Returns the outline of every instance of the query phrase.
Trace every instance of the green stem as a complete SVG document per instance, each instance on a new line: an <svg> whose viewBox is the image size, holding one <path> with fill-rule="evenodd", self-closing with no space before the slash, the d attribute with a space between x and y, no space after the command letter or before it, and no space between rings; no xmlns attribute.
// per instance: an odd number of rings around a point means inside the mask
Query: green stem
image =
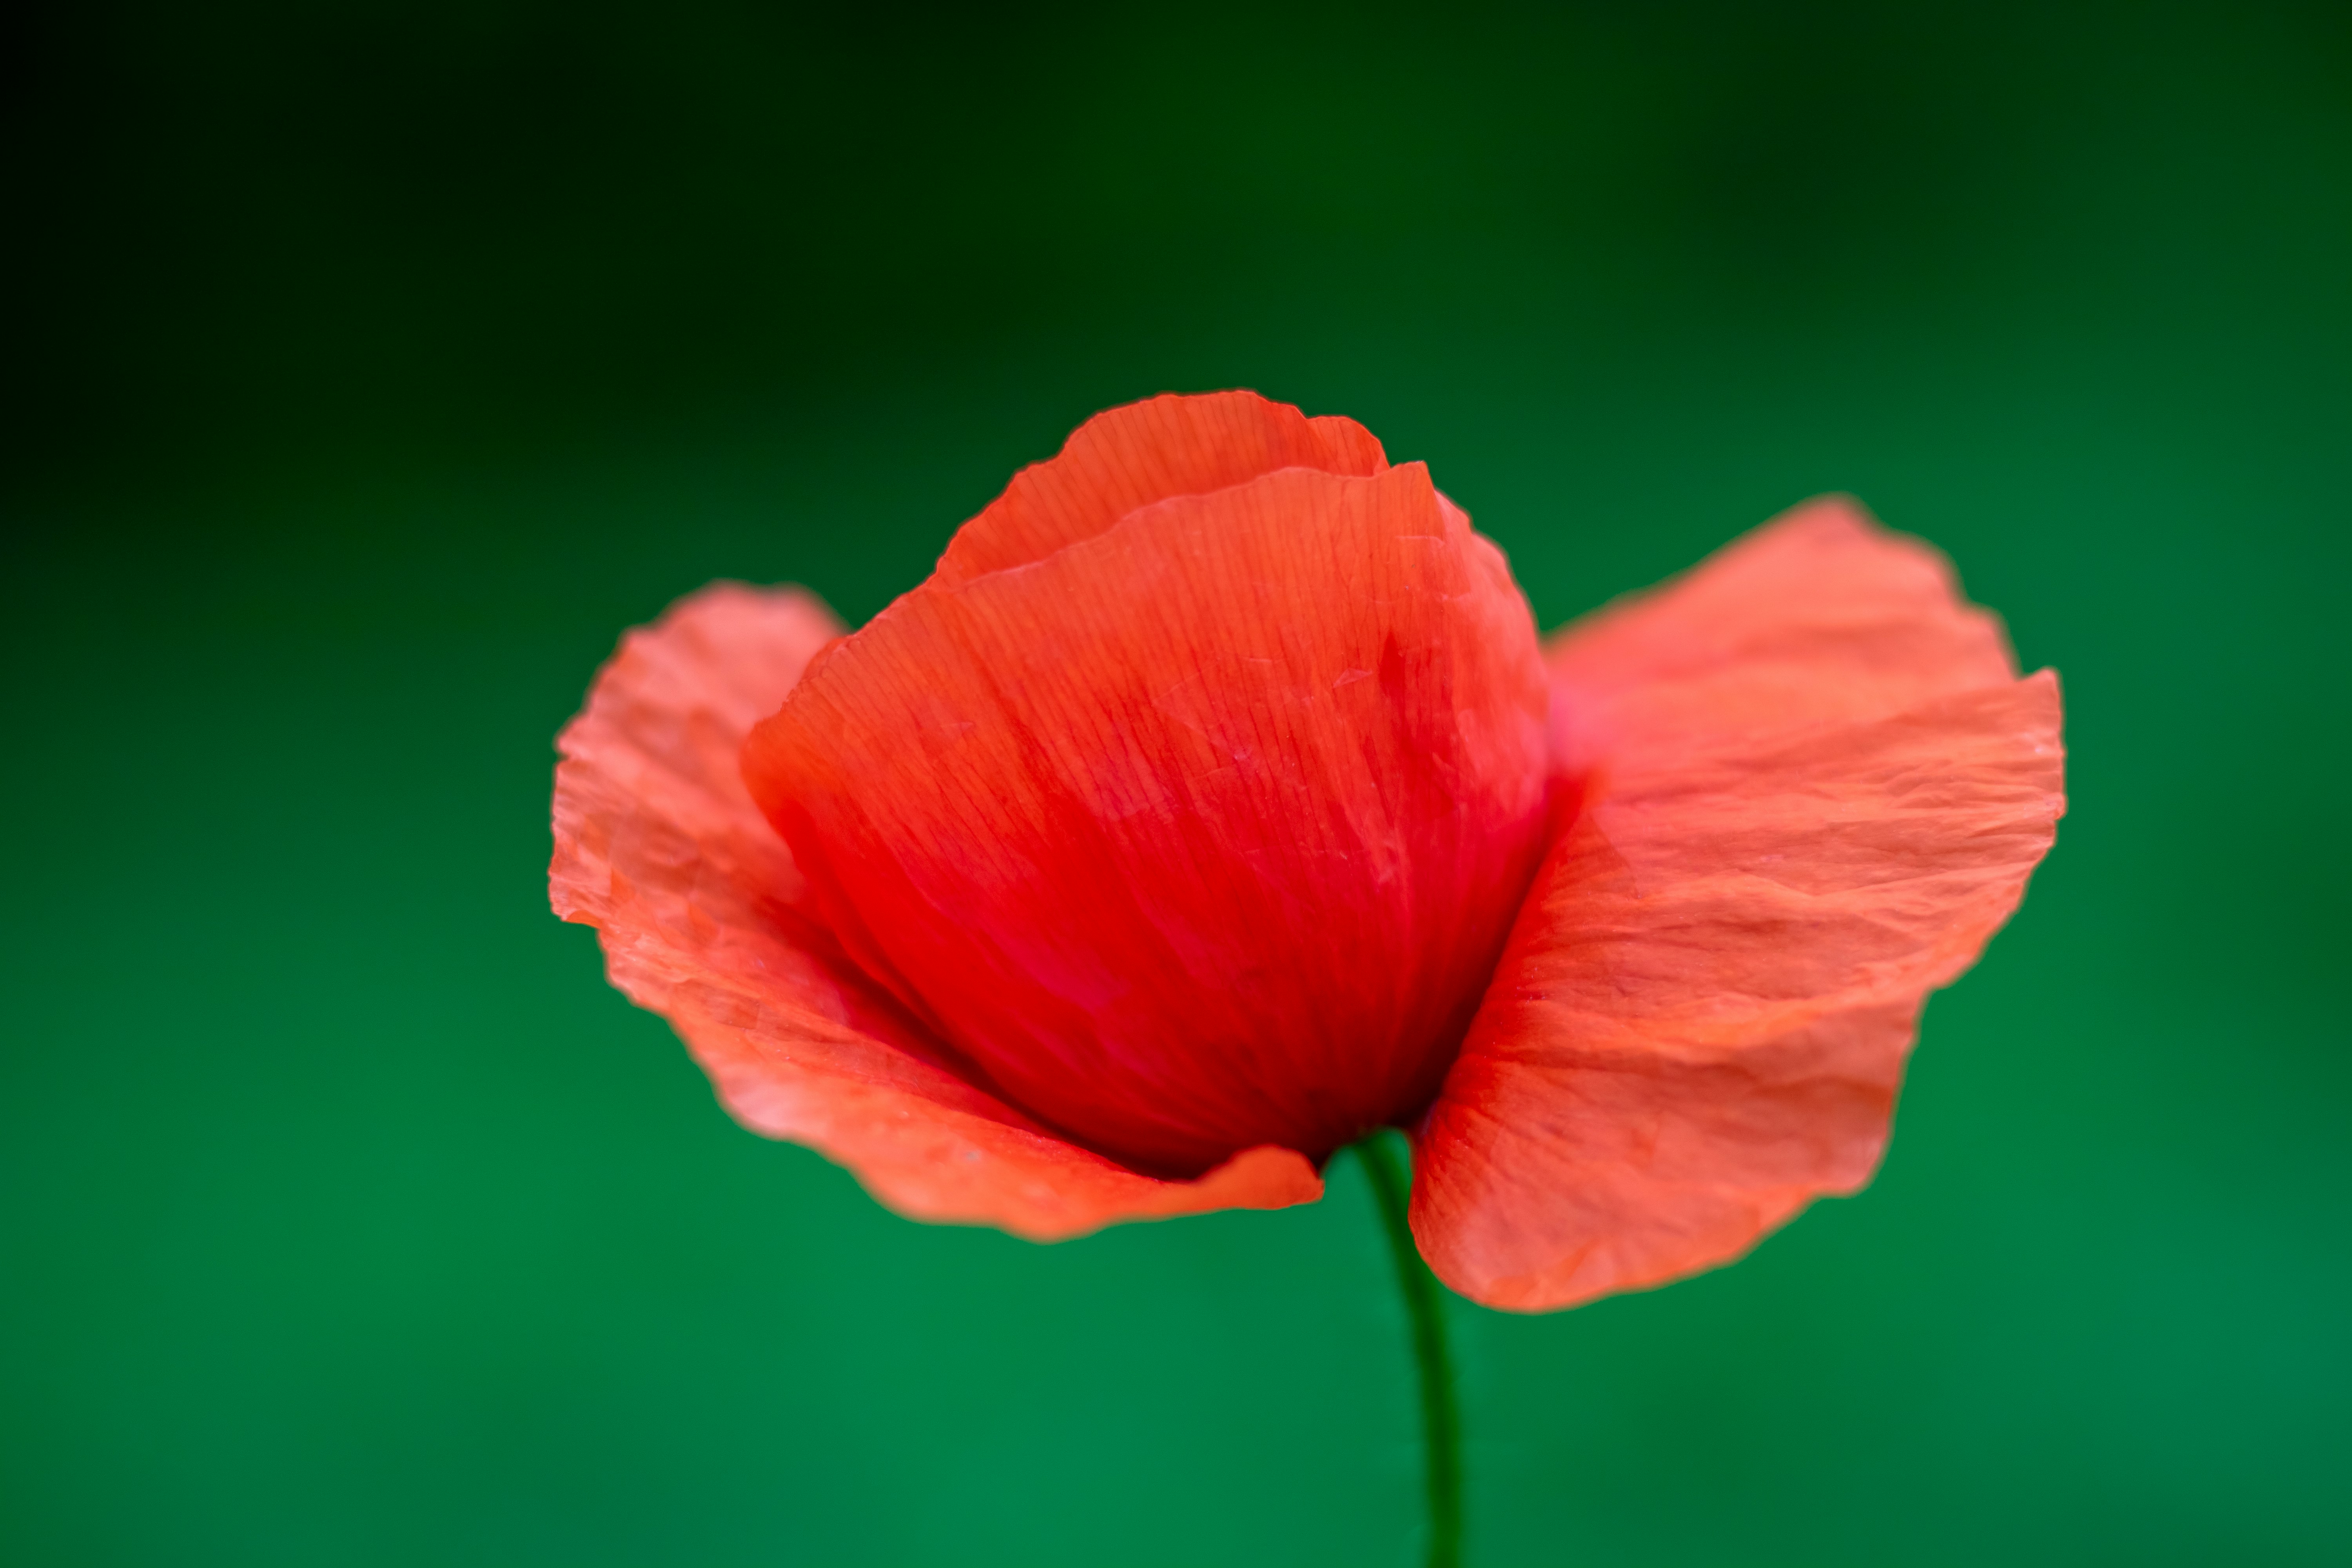
<svg viewBox="0 0 2352 1568"><path fill-rule="evenodd" d="M1411 1173L1390 1133L1381 1132L1352 1145L1367 1173L1390 1246L1399 1288L1408 1312L1420 1384L1429 1531L1426 1562L1430 1568L1459 1568L1462 1525L1462 1491L1459 1425L1443 1312L1443 1289L1419 1255L1408 1221Z"/></svg>

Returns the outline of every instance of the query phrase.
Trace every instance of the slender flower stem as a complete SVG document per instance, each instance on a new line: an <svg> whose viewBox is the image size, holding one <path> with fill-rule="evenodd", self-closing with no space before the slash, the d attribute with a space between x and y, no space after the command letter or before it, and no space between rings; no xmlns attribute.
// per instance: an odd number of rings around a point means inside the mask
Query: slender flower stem
<svg viewBox="0 0 2352 1568"><path fill-rule="evenodd" d="M1412 1176L1393 1134L1383 1131L1351 1145L1367 1173L1390 1247L1400 1290L1407 1310L1418 1370L1423 1421L1429 1530L1427 1568L1459 1568L1462 1525L1462 1487L1459 1424L1443 1311L1443 1289L1420 1256L1407 1221Z"/></svg>

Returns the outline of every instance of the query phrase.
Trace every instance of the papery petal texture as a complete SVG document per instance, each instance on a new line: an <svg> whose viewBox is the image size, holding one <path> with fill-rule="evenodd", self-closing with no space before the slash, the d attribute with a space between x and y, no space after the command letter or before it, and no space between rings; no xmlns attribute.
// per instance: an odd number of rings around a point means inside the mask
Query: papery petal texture
<svg viewBox="0 0 2352 1568"><path fill-rule="evenodd" d="M1141 507L1177 497L1211 494L1284 468L1300 468L1348 477L1373 477L1388 468L1380 442L1360 424L1341 416L1307 417L1297 409L1244 390L1195 395L1166 395L1098 414L1076 429L1055 458L1023 469L997 500L959 531L941 558L933 581L945 586L1045 558L1065 546L1102 532Z"/></svg>
<svg viewBox="0 0 2352 1568"><path fill-rule="evenodd" d="M817 907L852 955L1005 1098L1057 1129L1139 1168L1192 1173L1260 1143L1320 1154L1427 1102L1475 1005L1542 848L1549 688L1528 613L1500 555L1412 464L1358 477L1292 462L1226 488L1150 501L1025 563L972 575L942 573L824 656L745 749L745 778L809 877ZM1164 482L1206 483L1266 458L1112 491L1094 518Z"/></svg>
<svg viewBox="0 0 2352 1568"><path fill-rule="evenodd" d="M630 633L560 742L550 892L558 915L599 927L612 982L638 1004L667 1017L709 1074L730 1111L755 1131L811 1145L852 1170L882 1201L915 1218L992 1224L1037 1240L1076 1235L1118 1220L1313 1201L1321 1184L1309 1163L1288 1149L1246 1149L1195 1181L1172 1182L1137 1173L1069 1142L971 1082L948 1047L849 960L806 908L806 882L743 786L737 758L751 724L776 709L814 653L842 628L808 593L719 584L680 602L656 626Z"/></svg>
<svg viewBox="0 0 2352 1568"><path fill-rule="evenodd" d="M1584 804L1549 856L1443 1092L1417 1131L1413 1229L1431 1265L1456 1290L1493 1306L1540 1311L1664 1281L1734 1258L1815 1196L1857 1190L1876 1168L1925 995L1965 970L2015 906L2063 810L2059 689L2048 671L2020 681L1992 618L1962 604L1942 558L1833 499L1798 510L1727 549L1673 585L1600 612L1551 646L1556 763Z"/></svg>

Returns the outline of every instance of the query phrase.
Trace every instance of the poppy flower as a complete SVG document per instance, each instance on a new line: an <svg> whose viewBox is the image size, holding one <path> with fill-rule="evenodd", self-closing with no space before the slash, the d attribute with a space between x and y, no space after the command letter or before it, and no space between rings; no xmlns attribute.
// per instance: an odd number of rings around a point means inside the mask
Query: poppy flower
<svg viewBox="0 0 2352 1568"><path fill-rule="evenodd" d="M1819 1195L1856 1191L1876 1167L1925 996L1965 970L2015 906L2063 812L2059 689L2050 671L2021 679L1996 619L1961 601L1944 559L1835 498L1801 505L1669 583L1541 638L1502 554L1415 463L1392 465L1361 426L1227 392L1158 398L1097 416L955 534L931 576L852 635L807 591L714 584L626 637L560 742L551 891L559 915L599 927L613 984L670 1021L742 1124L822 1151L899 1213L1053 1240L1126 1220L1312 1202L1333 1152L1388 1125L1412 1140L1412 1235L1438 1277L1480 1303L1540 1311L1728 1262Z"/></svg>

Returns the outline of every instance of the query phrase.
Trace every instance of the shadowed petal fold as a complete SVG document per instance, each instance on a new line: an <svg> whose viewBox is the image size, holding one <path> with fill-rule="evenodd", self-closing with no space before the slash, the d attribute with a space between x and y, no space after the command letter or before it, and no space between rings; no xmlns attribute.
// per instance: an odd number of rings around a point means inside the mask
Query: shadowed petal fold
<svg viewBox="0 0 2352 1568"><path fill-rule="evenodd" d="M1276 1207L1316 1199L1321 1183L1307 1162L1286 1149L1247 1150L1195 1182L1170 1182L1136 1173L1067 1142L966 1079L950 1052L856 967L805 910L805 881L741 784L738 758L746 732L782 701L813 655L842 628L808 593L719 584L678 603L653 627L632 631L560 740L550 896L559 916L598 927L614 984L673 1024L738 1120L760 1133L808 1144L851 1169L878 1198L915 1218L991 1224L1038 1240L1077 1235L1114 1221L1234 1207Z"/></svg>
<svg viewBox="0 0 2352 1568"><path fill-rule="evenodd" d="M1585 795L1581 810L1549 855L1444 1091L1419 1129L1412 1227L1433 1268L1456 1290L1492 1306L1539 1311L1666 1280L1734 1258L1817 1195L1855 1191L1875 1169L1925 995L1965 970L2015 906L2063 810L2058 685L2048 671L2019 681L1995 623L1959 601L1942 559L1834 500L1801 509L1732 546L1682 580L1572 626L1551 646L1555 763Z"/></svg>

